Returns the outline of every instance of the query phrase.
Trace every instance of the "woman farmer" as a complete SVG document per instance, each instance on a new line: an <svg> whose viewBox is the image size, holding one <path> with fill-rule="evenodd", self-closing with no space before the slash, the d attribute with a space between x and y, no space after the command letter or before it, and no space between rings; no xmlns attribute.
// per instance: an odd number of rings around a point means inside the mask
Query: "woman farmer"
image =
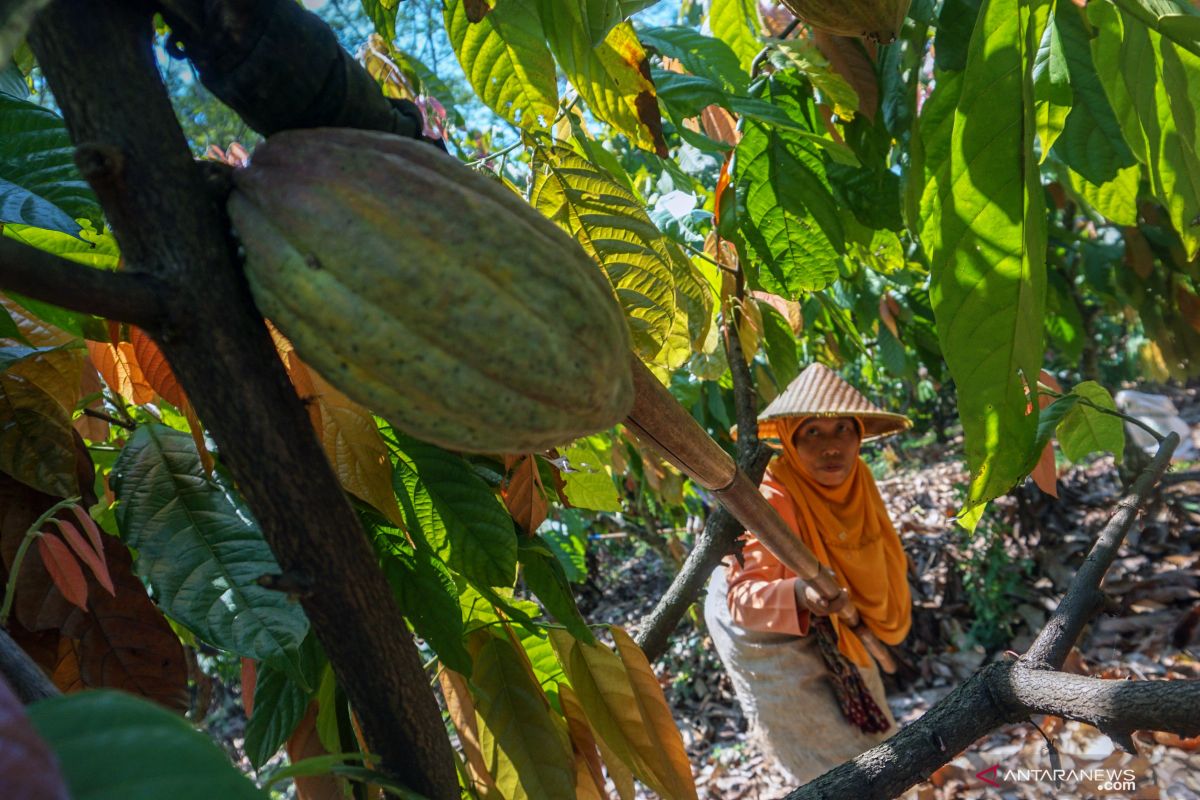
<svg viewBox="0 0 1200 800"><path fill-rule="evenodd" d="M704 610L714 644L733 682L737 696L762 744L798 782L806 782L878 743L894 730L879 674L860 639L833 615L846 601L853 604L870 630L883 642L896 645L909 633L912 601L907 580L907 560L867 465L859 456L860 443L902 431L911 424L904 416L882 411L824 365L812 364L759 416L759 436L778 443L781 451L768 468L760 490L791 529L848 591L830 605L786 567L751 534L744 535L741 553L713 573Z"/></svg>

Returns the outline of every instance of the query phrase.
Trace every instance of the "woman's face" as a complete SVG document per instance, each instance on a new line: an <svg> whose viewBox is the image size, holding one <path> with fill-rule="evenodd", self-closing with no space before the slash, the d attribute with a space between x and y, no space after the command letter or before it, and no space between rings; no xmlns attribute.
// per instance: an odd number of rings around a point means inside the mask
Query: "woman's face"
<svg viewBox="0 0 1200 800"><path fill-rule="evenodd" d="M858 457L861 441L858 425L852 417L812 418L803 423L794 435L793 442L799 458L801 468L821 485L832 487L839 485L849 477Z"/></svg>

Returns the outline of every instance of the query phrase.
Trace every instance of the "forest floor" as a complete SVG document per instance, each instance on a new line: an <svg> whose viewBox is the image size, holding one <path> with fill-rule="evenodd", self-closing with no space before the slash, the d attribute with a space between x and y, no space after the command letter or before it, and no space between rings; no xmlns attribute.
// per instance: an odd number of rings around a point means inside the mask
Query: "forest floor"
<svg viewBox="0 0 1200 800"><path fill-rule="evenodd" d="M1026 649L1062 594L1123 490L1111 456L1061 473L1057 500L1029 485L998 501L974 537L968 537L953 523L966 477L955 442L875 455L875 460L889 463L878 483L909 556L914 598L914 626L902 652L916 668L904 676L887 678L889 703L900 724L914 720L983 664ZM1196 465L1179 465L1133 530L1105 582L1105 590L1119 602L1120 613L1099 618L1086 631L1067 666L1071 671L1113 679L1155 680L1200 677L1200 480L1183 480ZM1028 723L1006 727L980 740L908 794L909 800L1064 798L1119 798L1200 800L1200 738L1182 741L1170 735L1137 732L1137 754L1126 753L1089 725L1040 716ZM765 800L784 797L795 784L748 738L746 721L704 628L693 620L682 624L657 668L690 755L702 799ZM621 625L632 631L667 586L674 569L634 538L607 538L594 550L596 559L579 601L589 622ZM1175 398L1186 421L1200 424L1200 401L1194 392ZM1059 784L1032 771L1055 769L1069 771Z"/></svg>

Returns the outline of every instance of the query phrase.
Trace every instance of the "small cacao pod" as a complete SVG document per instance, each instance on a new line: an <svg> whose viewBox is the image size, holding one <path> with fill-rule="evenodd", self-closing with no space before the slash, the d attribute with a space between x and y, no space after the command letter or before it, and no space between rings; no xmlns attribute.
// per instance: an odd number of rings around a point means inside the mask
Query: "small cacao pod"
<svg viewBox="0 0 1200 800"><path fill-rule="evenodd" d="M613 425L627 415L633 400L628 327L613 291L600 269L574 240L512 192L425 143L377 132L330 128L279 132L256 149L248 167L237 170L227 209L245 251L245 272L258 307L292 342L298 354L341 391L414 436L452 449L479 452L529 452L545 449Z"/></svg>
<svg viewBox="0 0 1200 800"><path fill-rule="evenodd" d="M783 0L784 5L800 18L814 27L833 34L862 37L880 44L888 44L896 40L912 0Z"/></svg>

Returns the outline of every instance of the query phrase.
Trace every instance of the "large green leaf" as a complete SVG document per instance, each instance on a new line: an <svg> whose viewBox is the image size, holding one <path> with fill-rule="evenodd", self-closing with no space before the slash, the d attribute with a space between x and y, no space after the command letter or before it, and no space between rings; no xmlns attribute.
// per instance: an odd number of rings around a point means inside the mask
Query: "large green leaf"
<svg viewBox="0 0 1200 800"><path fill-rule="evenodd" d="M307 631L308 622L300 606L283 593L264 588L257 583L260 576L279 574L279 567L249 511L235 492L207 477L191 434L156 424L139 427L127 443L112 470L111 481L118 500L116 516L123 539L138 552L137 569L148 580L165 612L210 644L255 659L281 658L291 662Z"/></svg>
<svg viewBox="0 0 1200 800"><path fill-rule="evenodd" d="M1195 122L1200 101L1200 56L1177 45L1125 13L1105 4L1089 4L1089 18L1099 32L1093 43L1097 62L1114 65L1100 76L1125 137L1148 168L1152 192L1168 208L1172 223L1183 240L1189 259L1200 253L1200 229L1195 222L1200 215L1200 129Z"/></svg>
<svg viewBox="0 0 1200 800"><path fill-rule="evenodd" d="M945 166L933 174L934 186L927 189L921 236L931 261L931 293L942 350L957 386L959 412L964 428L966 459L973 475L966 506L974 509L1006 491L1023 476L1023 466L1036 437L1037 415L1026 393L1039 374L1043 353L1042 344L1046 241L1043 193L1032 151L1034 127L1032 68L1038 34L1029 2L1022 0L988 0L980 11L956 108ZM927 150L926 164L939 164Z"/></svg>
<svg viewBox="0 0 1200 800"><path fill-rule="evenodd" d="M712 0L709 10L708 26L714 37L722 41L731 48L737 57L742 70L748 73L753 60L762 47L759 35L758 14L754 0Z"/></svg>
<svg viewBox="0 0 1200 800"><path fill-rule="evenodd" d="M474 472L462 457L396 432L399 452L393 480L410 533L421 536L446 564L482 586L511 587L515 580L517 557L517 542L512 520L489 486Z"/></svg>
<svg viewBox="0 0 1200 800"><path fill-rule="evenodd" d="M1141 172L1141 164L1120 169L1112 180L1100 185L1093 184L1080 174L1070 171L1071 185L1091 208L1116 224L1131 226L1137 225L1138 217L1137 199Z"/></svg>
<svg viewBox="0 0 1200 800"><path fill-rule="evenodd" d="M480 745L487 767L503 797L554 800L575 796L575 779L571 748L565 725L551 713L546 697L530 675L519 652L504 634L481 629L473 634L474 668L471 674L471 684L480 725Z"/></svg>
<svg viewBox="0 0 1200 800"><path fill-rule="evenodd" d="M736 151L733 174L740 205L744 204L744 212L739 214L743 264L753 284L770 292L794 298L802 291L816 291L830 284L837 276L837 258L844 248L844 236L836 202L831 194L823 162L817 149L809 142L787 130L767 126L758 122L748 122ZM766 86L770 101L787 111L794 119L808 118L807 108L812 102L801 83L792 77L776 76Z"/></svg>
<svg viewBox="0 0 1200 800"><path fill-rule="evenodd" d="M0 374L0 470L41 492L60 497L70 497L79 493L76 471L75 439L69 416L58 402L35 384L25 378L9 374Z"/></svg>
<svg viewBox="0 0 1200 800"><path fill-rule="evenodd" d="M519 557L525 582L557 622L563 625L578 639L590 643L596 641L577 606L563 567L545 540L535 534L527 538L521 538L519 545Z"/></svg>
<svg viewBox="0 0 1200 800"><path fill-rule="evenodd" d="M574 236L605 272L626 315L635 351L644 360L653 360L662 349L676 312L675 267L670 243L651 221L639 199L593 164L563 147L546 150L532 190L531 204Z"/></svg>
<svg viewBox="0 0 1200 800"><path fill-rule="evenodd" d="M606 450L603 456L593 440L600 437L593 437L578 440L560 451L561 456L567 460L570 468L563 473L566 497L572 507L601 511L621 511L621 504L617 489L609 472L611 458Z"/></svg>
<svg viewBox="0 0 1200 800"><path fill-rule="evenodd" d="M390 43L396 38L395 25L397 13L397 7L399 0L361 0L363 11L371 21L377 33Z"/></svg>
<svg viewBox="0 0 1200 800"><path fill-rule="evenodd" d="M213 800L267 800L267 795L242 775L210 737L193 729L183 718L153 703L122 692L104 690L83 692L39 701L27 709L34 726L56 754L74 800Z"/></svg>
<svg viewBox="0 0 1200 800"><path fill-rule="evenodd" d="M376 542L382 559L384 571L402 612L411 623L418 636L426 640L446 666L464 674L470 674L471 662L463 642L464 627L453 577L444 563L433 554L422 539L417 549L405 542L400 531L388 530L384 532L377 528Z"/></svg>
<svg viewBox="0 0 1200 800"><path fill-rule="evenodd" d="M1033 67L1034 95L1037 128L1040 145L1040 160L1044 161L1063 129L1070 110L1073 97L1065 51L1054 19L1051 15L1047 20L1038 48Z"/></svg>
<svg viewBox="0 0 1200 800"><path fill-rule="evenodd" d="M101 221L100 208L92 192L78 172L74 162L74 149L61 118L57 114L34 103L0 94L0 221L28 224L60 231L74 235L80 230L74 219L85 218L99 225Z"/></svg>
<svg viewBox="0 0 1200 800"><path fill-rule="evenodd" d="M654 85L650 79L648 58L630 23L623 22L612 27L602 41L592 42L593 29L588 27L594 22L588 11L597 1L563 3L558 0L536 0L547 42L562 70L596 117L628 136L635 145L665 157L667 153Z"/></svg>
<svg viewBox="0 0 1200 800"><path fill-rule="evenodd" d="M481 100L500 116L523 128L546 128L552 122L557 104L556 70L550 51L547 47L534 0L501 0L480 22L472 23L468 20L465 0L450 0L444 7L446 31L465 74Z"/></svg>
<svg viewBox="0 0 1200 800"><path fill-rule="evenodd" d="M643 44L656 50L662 55L678 60L687 72L716 82L726 91L737 94L744 94L750 78L740 64L737 56L729 45L720 39L704 35L692 27L682 25L640 29L638 33Z"/></svg>
<svg viewBox="0 0 1200 800"><path fill-rule="evenodd" d="M288 677L287 673L264 662L258 665L256 672L253 712L245 727L244 750L252 766L259 769L273 756L292 734L306 713L311 697Z"/></svg>
<svg viewBox="0 0 1200 800"><path fill-rule="evenodd" d="M1116 406L1109 391L1095 381L1087 381L1074 386L1070 395L1090 402L1077 402L1066 412L1057 428L1057 436L1064 455L1076 462L1080 461L1092 452L1112 452L1119 464L1123 456L1125 440L1123 421L1116 415L1102 412L1100 408L1116 412Z"/></svg>
<svg viewBox="0 0 1200 800"><path fill-rule="evenodd" d="M1106 63L1100 60L1093 61L1087 33L1084 29L1079 10L1068 2L1056 3L1054 22L1062 43L1073 93L1072 107L1061 135L1055 145L1055 153L1075 171L1094 184L1102 184L1114 177L1120 169L1135 163L1134 155L1122 135L1122 127L1110 104L1095 63Z"/></svg>

